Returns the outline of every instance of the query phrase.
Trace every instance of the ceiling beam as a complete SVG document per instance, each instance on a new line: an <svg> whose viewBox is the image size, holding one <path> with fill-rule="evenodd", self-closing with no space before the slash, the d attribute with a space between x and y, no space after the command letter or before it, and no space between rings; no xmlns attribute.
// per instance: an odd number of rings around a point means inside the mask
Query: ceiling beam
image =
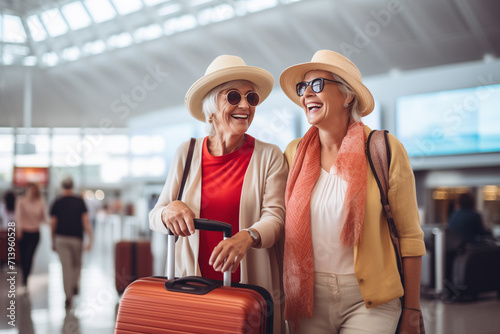
<svg viewBox="0 0 500 334"><path fill-rule="evenodd" d="M347 2L343 1L338 1L335 9L339 15L342 20L350 27L355 34L357 29L361 26L360 22L357 22L346 7ZM367 46L363 47L363 49L368 49L377 60L387 68L394 68L393 64L389 61L385 53L377 44L373 37L372 39L371 37L370 42Z"/></svg>
<svg viewBox="0 0 500 334"><path fill-rule="evenodd" d="M479 20L474 13L473 9L467 1L463 0L452 0L456 5L460 13L476 39L476 40L483 50L484 49L487 53L494 54L494 47L488 39L481 25Z"/></svg>
<svg viewBox="0 0 500 334"><path fill-rule="evenodd" d="M299 21L296 17L295 13L291 11L294 9L288 4L284 4L280 2L277 8L278 14L282 17L282 21L287 28L283 30L290 31L293 35L297 36L297 39L302 43L305 48L312 50L319 50L323 48L318 42L309 35L303 25L299 25Z"/></svg>

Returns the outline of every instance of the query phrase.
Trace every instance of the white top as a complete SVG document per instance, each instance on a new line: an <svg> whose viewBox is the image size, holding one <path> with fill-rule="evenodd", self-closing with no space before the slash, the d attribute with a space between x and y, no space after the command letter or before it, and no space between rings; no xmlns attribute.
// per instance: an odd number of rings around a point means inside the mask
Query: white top
<svg viewBox="0 0 500 334"><path fill-rule="evenodd" d="M354 274L354 246L343 246L340 241L340 236L345 218L345 213L342 209L345 195L347 187L347 183L338 176L332 166L331 174L321 168L321 173L313 189L311 197L311 227L314 262L314 271L338 274Z"/></svg>

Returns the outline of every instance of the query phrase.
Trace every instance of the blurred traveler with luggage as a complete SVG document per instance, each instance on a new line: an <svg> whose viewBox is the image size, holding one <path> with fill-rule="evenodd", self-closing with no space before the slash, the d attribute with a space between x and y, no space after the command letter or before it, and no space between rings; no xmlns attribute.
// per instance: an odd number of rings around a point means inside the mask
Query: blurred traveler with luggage
<svg viewBox="0 0 500 334"><path fill-rule="evenodd" d="M16 225L16 233L19 240L19 254L21 261L21 265L23 272L23 282L27 290L27 284L28 278L31 272L34 255L40 239L40 225L44 222L48 222L46 202L41 195L41 191L38 185L34 183L27 183L25 194L16 201L15 217Z"/></svg>
<svg viewBox="0 0 500 334"><path fill-rule="evenodd" d="M61 183L62 193L53 203L50 210L52 234L52 242L53 250L59 254L62 267L63 280L64 290L66 298L65 303L66 308L70 308L72 297L76 294L78 294L83 250L90 250L93 236L91 225L84 200L80 197L74 195L73 190L74 183L72 177L65 177ZM84 232L87 234L88 242L84 249L83 243Z"/></svg>
<svg viewBox="0 0 500 334"><path fill-rule="evenodd" d="M448 228L458 233L466 243L474 243L481 242L485 236L491 236L490 232L484 228L481 215L475 210L475 198L473 194L469 192L460 195L458 202L458 210L452 213L448 221Z"/></svg>
<svg viewBox="0 0 500 334"><path fill-rule="evenodd" d="M222 272L232 268L232 281L257 285L266 288L274 297L274 333L281 333L281 255L279 243L284 227L284 192L288 169L283 154L277 146L259 141L246 133L253 120L256 108L272 91L274 80L269 72L261 68L249 66L238 56L223 55L216 58L209 66L204 75L190 87L185 98L186 107L193 117L207 124L208 137L196 139L192 161L182 198L176 201L188 152L189 140L181 145L174 156L165 185L157 203L149 214L151 230L167 233L167 227L180 237L176 244L176 276L188 276L195 275L222 280ZM205 218L230 223L233 227L233 237L223 241L217 234L194 230L193 218Z"/></svg>
<svg viewBox="0 0 500 334"><path fill-rule="evenodd" d="M361 117L368 115L374 109L374 100L369 90L363 85L361 73L350 60L333 51L321 50L316 52L311 61L289 67L280 75L280 85L287 96L302 108L311 126L303 138L292 141L285 151L290 167L286 192L286 212L284 262L285 317L291 325L292 333L394 333L402 311L401 333L418 333L413 314L420 316L420 289L421 256L426 253L420 226L413 173L404 147L393 135L387 137L393 157L390 162L388 196L399 236L405 274L403 289L385 215L382 207L379 188L367 160L365 145L370 129L362 123ZM404 294L405 300L402 306L399 298Z"/></svg>

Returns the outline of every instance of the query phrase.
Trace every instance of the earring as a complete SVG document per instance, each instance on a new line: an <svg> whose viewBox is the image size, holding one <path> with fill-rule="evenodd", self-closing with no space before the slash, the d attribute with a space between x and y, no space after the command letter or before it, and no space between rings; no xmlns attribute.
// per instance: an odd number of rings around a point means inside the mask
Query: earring
<svg viewBox="0 0 500 334"><path fill-rule="evenodd" d="M213 120L213 117L209 117L208 122L208 123L212 124Z"/></svg>
<svg viewBox="0 0 500 334"><path fill-rule="evenodd" d="M346 103L344 103L344 107L348 107L348 104Z"/></svg>

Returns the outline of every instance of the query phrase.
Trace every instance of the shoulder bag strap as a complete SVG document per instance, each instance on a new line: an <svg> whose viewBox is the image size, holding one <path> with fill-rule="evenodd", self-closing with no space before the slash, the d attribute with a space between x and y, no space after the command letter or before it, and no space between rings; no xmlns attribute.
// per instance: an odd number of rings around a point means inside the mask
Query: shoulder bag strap
<svg viewBox="0 0 500 334"><path fill-rule="evenodd" d="M389 170L391 159L391 153L386 131L375 130L370 133L367 142L366 152L370 165L371 169L379 187L382 205L387 219L391 240L395 251L398 269L401 281L404 289L404 280L403 263L400 249L400 245L397 231L388 200L389 180ZM420 334L425 334L425 327L422 312L420 310L419 319ZM398 333L402 318L400 317L396 333ZM404 305L404 295L400 298L402 306Z"/></svg>
<svg viewBox="0 0 500 334"><path fill-rule="evenodd" d="M402 284L403 282L403 269L402 260L398 235L388 200L389 180L389 170L391 159L391 152L387 137L388 130L373 130L369 135L367 141L367 150L366 150L369 163L377 183L380 191L381 201L387 220L391 239L396 255L397 262Z"/></svg>
<svg viewBox="0 0 500 334"><path fill-rule="evenodd" d="M184 170L177 198L177 200L181 200L185 184L189 171L191 163L194 150L194 148L196 140L195 138L191 138L190 145L189 147Z"/></svg>

